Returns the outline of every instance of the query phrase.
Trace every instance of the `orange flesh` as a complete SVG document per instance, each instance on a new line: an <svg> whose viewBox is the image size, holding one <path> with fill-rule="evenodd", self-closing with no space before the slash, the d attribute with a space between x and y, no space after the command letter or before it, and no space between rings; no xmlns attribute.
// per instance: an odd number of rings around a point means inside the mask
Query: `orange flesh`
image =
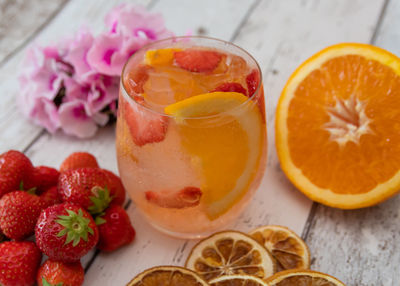
<svg viewBox="0 0 400 286"><path fill-rule="evenodd" d="M288 140L290 155L294 163L312 183L321 188L326 188L335 193L346 194L356 194L367 193L381 183L393 177L400 167L400 77L391 69L376 61L367 59L357 55L348 55L334 58L326 62L318 69L310 73L298 86L290 103L287 122L288 130ZM344 126L352 126L356 129L360 127L361 119L360 112L355 107L356 103L362 104L363 111L367 118L369 129L354 141L348 140L343 145L332 139L328 126L338 130ZM332 116L342 124L331 123ZM341 105L344 112L337 112L337 105ZM354 102L350 107L344 105L350 102Z"/></svg>

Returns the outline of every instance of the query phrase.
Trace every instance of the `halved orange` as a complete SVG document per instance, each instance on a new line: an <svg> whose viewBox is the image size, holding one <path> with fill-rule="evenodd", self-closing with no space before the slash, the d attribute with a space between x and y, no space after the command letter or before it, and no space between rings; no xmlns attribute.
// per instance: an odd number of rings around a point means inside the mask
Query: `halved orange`
<svg viewBox="0 0 400 286"><path fill-rule="evenodd" d="M320 272L309 270L299 270L295 269L293 270L288 270L276 273L265 281L271 286L292 286L296 285L319 286L347 286L336 278L326 274Z"/></svg>
<svg viewBox="0 0 400 286"><path fill-rule="evenodd" d="M173 116L178 126L183 148L193 159L193 164L202 182L201 189L203 193L201 202L209 219L213 220L224 214L242 199L251 187L254 180L261 166L266 134L265 126L262 115L256 103L241 93L233 92L212 92L210 93L200 94L172 104L165 107L165 113Z"/></svg>
<svg viewBox="0 0 400 286"><path fill-rule="evenodd" d="M250 275L237 274L235 275L226 275L218 277L208 282L212 286L271 286L261 279Z"/></svg>
<svg viewBox="0 0 400 286"><path fill-rule="evenodd" d="M277 108L276 121L276 146L282 169L295 186L311 199L333 207L351 209L370 206L389 198L400 190L400 58L380 48L365 44L345 43L328 47L310 58L293 73L282 92Z"/></svg>
<svg viewBox="0 0 400 286"><path fill-rule="evenodd" d="M194 272L188 269L182 267L174 266L158 266L146 270L139 274L128 283L127 286L157 286L161 285L176 286L206 286L210 285L206 282Z"/></svg>
<svg viewBox="0 0 400 286"><path fill-rule="evenodd" d="M308 247L304 241L293 231L286 227L277 225L267 225L256 228L249 233L249 234L268 250L275 259L277 263L277 271L299 268L304 269L308 269L310 266L310 255Z"/></svg>
<svg viewBox="0 0 400 286"><path fill-rule="evenodd" d="M208 281L224 275L243 274L255 276L261 279L271 276L275 270L275 263L266 249L255 240L246 234L236 231L222 231L214 234L202 240L194 246L186 261L186 267L197 272L201 277Z"/></svg>

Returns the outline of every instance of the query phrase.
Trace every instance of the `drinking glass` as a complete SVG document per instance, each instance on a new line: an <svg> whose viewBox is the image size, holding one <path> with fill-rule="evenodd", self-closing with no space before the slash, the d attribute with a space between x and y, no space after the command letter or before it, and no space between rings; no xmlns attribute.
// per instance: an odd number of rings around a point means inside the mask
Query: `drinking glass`
<svg viewBox="0 0 400 286"><path fill-rule="evenodd" d="M119 172L123 183L132 200L150 224L162 232L181 238L200 238L229 225L240 215L255 193L265 169L267 140L264 97L260 69L254 58L243 49L231 43L207 37L176 37L155 42L137 51L127 62L122 73L120 88L116 138L116 144Z"/></svg>

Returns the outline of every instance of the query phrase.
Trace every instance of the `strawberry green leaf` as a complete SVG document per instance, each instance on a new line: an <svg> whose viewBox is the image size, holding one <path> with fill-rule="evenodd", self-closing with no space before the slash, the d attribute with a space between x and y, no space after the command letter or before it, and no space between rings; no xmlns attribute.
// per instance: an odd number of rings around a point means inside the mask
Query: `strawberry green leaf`
<svg viewBox="0 0 400 286"><path fill-rule="evenodd" d="M95 221L96 225L100 225L106 223L106 220L100 216L104 214L104 213L100 215L95 218Z"/></svg>
<svg viewBox="0 0 400 286"><path fill-rule="evenodd" d="M54 285L55 284L51 284L48 282L47 281L43 276L42 278L42 285L45 286L63 286L63 283L61 282Z"/></svg>
<svg viewBox="0 0 400 286"><path fill-rule="evenodd" d="M79 209L78 213L67 209L68 215L59 215L57 220L54 220L64 228L57 234L57 237L62 237L66 235L65 245L72 242L74 247L78 245L81 239L88 242L88 233L92 235L94 234L93 228L89 227L90 219L84 217L82 210L83 209Z"/></svg>
<svg viewBox="0 0 400 286"><path fill-rule="evenodd" d="M91 199L92 204L88 209L91 214L94 215L102 213L109 205L111 202L113 198L110 194L110 193L107 187L103 188L97 187L93 187L92 190L93 196L90 196L90 201Z"/></svg>

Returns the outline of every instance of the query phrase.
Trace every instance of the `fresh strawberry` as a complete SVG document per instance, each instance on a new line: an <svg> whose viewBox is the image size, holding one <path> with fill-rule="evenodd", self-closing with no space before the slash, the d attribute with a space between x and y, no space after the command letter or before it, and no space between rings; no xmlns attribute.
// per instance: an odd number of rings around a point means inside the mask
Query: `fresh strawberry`
<svg viewBox="0 0 400 286"><path fill-rule="evenodd" d="M10 241L8 242L4 242L0 244L0 285L7 286L33 286L36 280L36 274L40 264L42 255L34 242L23 241L23 242Z"/></svg>
<svg viewBox="0 0 400 286"><path fill-rule="evenodd" d="M92 214L98 214L103 212L108 207L111 202L116 190L109 187L109 176L102 170L98 168L82 168L68 171L61 174L59 179L58 188L60 196L63 201L82 206Z"/></svg>
<svg viewBox="0 0 400 286"><path fill-rule="evenodd" d="M85 152L75 152L68 156L62 163L60 167L60 172L64 172L75 169L88 167L95 168L99 168L99 166L96 159L92 154Z"/></svg>
<svg viewBox="0 0 400 286"><path fill-rule="evenodd" d="M153 69L151 66L147 65L140 65L127 73L126 74L123 82L126 90L129 95L132 96L140 94L144 92L143 87L146 81L148 80L149 76L149 72Z"/></svg>
<svg viewBox="0 0 400 286"><path fill-rule="evenodd" d="M49 207L42 211L37 222L35 230L36 243L40 250L50 258L50 259L63 262L73 262L77 261L86 254L97 244L99 236L97 227L91 215L86 210L79 206L68 203L64 203Z"/></svg>
<svg viewBox="0 0 400 286"><path fill-rule="evenodd" d="M201 196L202 196L202 192L199 188L195 187L186 187L181 190L177 192L159 192L149 191L145 192L145 196L148 201L161 207L168 208L175 208L179 209L189 207L197 206L200 202Z"/></svg>
<svg viewBox="0 0 400 286"><path fill-rule="evenodd" d="M106 174L107 178L107 182L108 180L107 186L113 196L112 200L112 204L113 203L120 205L123 205L125 201L126 193L125 189L122 183L120 178L112 172L104 169L101 170Z"/></svg>
<svg viewBox="0 0 400 286"><path fill-rule="evenodd" d="M141 146L149 143L160 142L164 140L167 131L168 125L168 117L160 115L155 112L148 110L142 106L136 103L132 105L124 100L121 101L125 119L129 127L130 132L133 140L136 145Z"/></svg>
<svg viewBox="0 0 400 286"><path fill-rule="evenodd" d="M251 73L246 76L246 80L248 92L248 94L250 97L254 94L259 86L260 82L260 75L257 69L253 69Z"/></svg>
<svg viewBox="0 0 400 286"><path fill-rule="evenodd" d="M53 205L58 204L62 202L58 191L57 186L53 186L44 191L40 196L40 199L42 203L44 208L46 208Z"/></svg>
<svg viewBox="0 0 400 286"><path fill-rule="evenodd" d="M28 236L34 232L35 225L38 218L43 207L43 205L39 197L24 191L14 191L3 196L0 200L0 227L3 233L8 237L12 239L19 240Z"/></svg>
<svg viewBox="0 0 400 286"><path fill-rule="evenodd" d="M30 184L33 180L34 168L30 160L22 152L11 150L0 155L0 198L5 194L13 191L18 190L21 184L26 188L30 188Z"/></svg>
<svg viewBox="0 0 400 286"><path fill-rule="evenodd" d="M193 49L186 49L186 50L175 52L174 55L175 63L181 68L193 72L210 72L214 70L218 65L222 58L222 54L218 52L214 51L203 50Z"/></svg>
<svg viewBox="0 0 400 286"><path fill-rule="evenodd" d="M48 259L39 269L37 276L37 284L40 286L49 286L53 285L72 286L79 286L83 284L84 278L84 269L79 261L72 263L66 263L52 260Z"/></svg>
<svg viewBox="0 0 400 286"><path fill-rule="evenodd" d="M236 92L241 93L246 96L247 96L247 92L245 88L239 83L233 82L226 82L228 83L223 83L221 84L212 91L232 92Z"/></svg>
<svg viewBox="0 0 400 286"><path fill-rule="evenodd" d="M127 244L131 243L135 237L136 232L131 224L129 217L126 212L121 206L112 204L106 211L104 215L96 218L96 223L98 224L99 234L99 242L97 246L100 250L106 251L108 252L113 251Z"/></svg>
<svg viewBox="0 0 400 286"><path fill-rule="evenodd" d="M57 186L58 180L60 174L59 171L54 168L45 166L37 166L39 167L35 167L34 173L35 181L35 186L37 189L37 193L40 193L50 188L50 187Z"/></svg>
<svg viewBox="0 0 400 286"><path fill-rule="evenodd" d="M0 231L0 243L6 240L7 239L5 235Z"/></svg>

